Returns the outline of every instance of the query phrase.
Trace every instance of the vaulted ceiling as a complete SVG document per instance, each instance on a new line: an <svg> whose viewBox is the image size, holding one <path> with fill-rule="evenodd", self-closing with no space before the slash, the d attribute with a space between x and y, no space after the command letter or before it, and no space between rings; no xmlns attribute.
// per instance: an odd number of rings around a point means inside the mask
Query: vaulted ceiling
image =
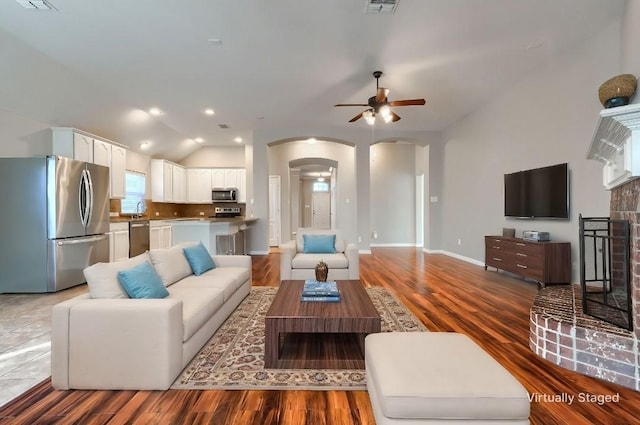
<svg viewBox="0 0 640 425"><path fill-rule="evenodd" d="M52 125L72 126L112 138L137 150L142 140L153 141L148 153L178 160L202 145L235 145L236 136L249 143L256 130L293 126L335 129L347 126L366 129L365 121L346 122L364 108L355 107L333 108L335 103L364 103L375 94L374 70L384 71L379 84L390 89L389 99L426 98L427 106L411 106L394 109L403 119L387 125L402 131L438 131L446 128L525 76L554 62L556 58L622 17L625 0L400 0L394 14L364 13L365 0L288 1L284 0L149 0L123 1L49 0L55 11L34 11L23 8L14 0L0 2L0 108ZM163 111L158 117L148 114L153 106ZM214 116L204 115L205 108L214 108ZM193 139L204 138L200 145Z"/></svg>

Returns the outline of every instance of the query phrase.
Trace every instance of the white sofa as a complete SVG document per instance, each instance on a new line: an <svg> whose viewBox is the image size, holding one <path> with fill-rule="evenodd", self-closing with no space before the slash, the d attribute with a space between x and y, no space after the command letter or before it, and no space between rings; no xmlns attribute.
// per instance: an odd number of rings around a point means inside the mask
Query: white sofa
<svg viewBox="0 0 640 425"><path fill-rule="evenodd" d="M342 237L340 230L335 229L325 230L305 228L299 228L296 234L296 239L280 244L280 280L289 280L315 279L315 267L322 259L329 267L328 280L354 280L359 279L359 256L357 244L347 243ZM304 252L304 235L335 235L335 253L326 253Z"/></svg>
<svg viewBox="0 0 640 425"><path fill-rule="evenodd" d="M182 244L171 248L153 250L127 260L111 263L98 263L84 270L90 292L53 306L52 315L52 342L51 367L53 388L61 389L167 390L183 369L245 297L249 294L251 285L251 258L247 256L212 256L216 267L199 276L193 275L182 248L190 244ZM118 271L130 269L145 262L150 261L170 295L162 299L130 299L120 285L117 276Z"/></svg>

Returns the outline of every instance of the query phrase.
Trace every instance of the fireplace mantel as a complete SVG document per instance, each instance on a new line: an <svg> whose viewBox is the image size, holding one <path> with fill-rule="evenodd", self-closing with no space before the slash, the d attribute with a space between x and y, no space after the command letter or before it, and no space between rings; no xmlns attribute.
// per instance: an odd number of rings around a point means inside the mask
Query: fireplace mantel
<svg viewBox="0 0 640 425"><path fill-rule="evenodd" d="M631 104L602 110L594 134L592 142L587 155L587 159L594 159L603 163L603 184L608 190L634 179L640 177L640 104Z"/></svg>

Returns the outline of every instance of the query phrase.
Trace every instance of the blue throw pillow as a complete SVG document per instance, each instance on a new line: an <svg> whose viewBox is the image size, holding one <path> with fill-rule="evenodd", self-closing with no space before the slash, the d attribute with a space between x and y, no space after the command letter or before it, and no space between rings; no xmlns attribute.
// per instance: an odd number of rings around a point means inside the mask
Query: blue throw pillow
<svg viewBox="0 0 640 425"><path fill-rule="evenodd" d="M211 256L207 250L203 245L201 241L199 244L188 248L183 248L184 254L194 274L198 276L216 267L214 262Z"/></svg>
<svg viewBox="0 0 640 425"><path fill-rule="evenodd" d="M134 298L138 299L142 298L151 299L168 297L169 293L163 284L161 280L150 263L147 261L131 269L123 270L117 273L118 280L130 298Z"/></svg>
<svg viewBox="0 0 640 425"><path fill-rule="evenodd" d="M321 235L303 234L303 241L304 245L303 252L306 253L335 253L335 243L336 235L334 234Z"/></svg>

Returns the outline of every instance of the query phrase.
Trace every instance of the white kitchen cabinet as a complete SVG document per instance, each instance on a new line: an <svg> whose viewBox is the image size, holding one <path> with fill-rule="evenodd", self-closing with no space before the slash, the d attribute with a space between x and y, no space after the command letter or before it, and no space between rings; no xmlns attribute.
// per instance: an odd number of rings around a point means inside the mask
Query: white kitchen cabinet
<svg viewBox="0 0 640 425"><path fill-rule="evenodd" d="M186 169L187 183L187 202L192 203L211 203L212 175L212 170L205 168L192 168Z"/></svg>
<svg viewBox="0 0 640 425"><path fill-rule="evenodd" d="M52 127L52 144L50 153L54 155L75 159L87 162L93 163L93 137L87 134L79 133L72 128L64 127Z"/></svg>
<svg viewBox="0 0 640 425"><path fill-rule="evenodd" d="M94 145L93 149L94 155L94 164L111 167L111 144L101 140L94 139Z"/></svg>
<svg viewBox="0 0 640 425"><path fill-rule="evenodd" d="M216 169L212 169L212 188L227 188L225 181L225 175L226 169L218 168L214 168Z"/></svg>
<svg viewBox="0 0 640 425"><path fill-rule="evenodd" d="M173 202L180 203L186 202L186 173L185 168L177 165L173 165L172 172L172 182Z"/></svg>
<svg viewBox="0 0 640 425"><path fill-rule="evenodd" d="M225 169L225 188L238 188L238 169Z"/></svg>
<svg viewBox="0 0 640 425"><path fill-rule="evenodd" d="M110 246L110 257L109 261L111 262L123 260L129 258L129 222L122 222L120 223L111 223L110 226L109 236Z"/></svg>
<svg viewBox="0 0 640 425"><path fill-rule="evenodd" d="M151 189L152 201L157 202L173 202L173 164L165 160L151 159Z"/></svg>
<svg viewBox="0 0 640 425"><path fill-rule="evenodd" d="M111 198L126 198L126 158L127 152L126 148L115 145L112 145L111 162Z"/></svg>
<svg viewBox="0 0 640 425"><path fill-rule="evenodd" d="M239 192L239 196L238 201L242 203L246 203L246 169L242 168L225 169L223 168L214 168L212 171L212 188L237 188Z"/></svg>
<svg viewBox="0 0 640 425"><path fill-rule="evenodd" d="M73 128L63 127L54 127L52 130L52 147L51 154L75 159L100 165L106 166L110 168L110 198L126 198L125 176L126 170L126 148L118 145L108 140L97 137Z"/></svg>
<svg viewBox="0 0 640 425"><path fill-rule="evenodd" d="M92 163L93 161L93 138L88 136L77 133L73 133L73 144L74 154L73 158L79 160Z"/></svg>
<svg viewBox="0 0 640 425"><path fill-rule="evenodd" d="M152 220L150 223L150 249L156 249L167 248L171 247L172 237L172 231L170 222L164 221Z"/></svg>

